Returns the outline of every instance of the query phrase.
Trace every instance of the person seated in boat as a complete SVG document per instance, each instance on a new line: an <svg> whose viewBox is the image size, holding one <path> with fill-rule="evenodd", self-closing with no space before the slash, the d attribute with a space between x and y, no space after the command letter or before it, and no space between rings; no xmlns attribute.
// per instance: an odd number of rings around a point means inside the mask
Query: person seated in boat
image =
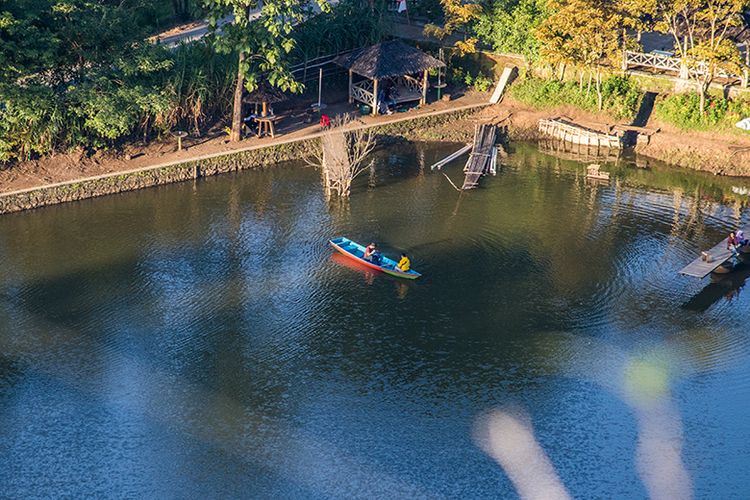
<svg viewBox="0 0 750 500"><path fill-rule="evenodd" d="M401 257L401 258L399 262L396 267L400 271L404 272L408 272L410 269L410 260L406 254L402 252Z"/></svg>
<svg viewBox="0 0 750 500"><path fill-rule="evenodd" d="M369 260L371 259L372 254L376 252L376 247L375 243L371 243L365 247L364 254L364 259Z"/></svg>
<svg viewBox="0 0 750 500"><path fill-rule="evenodd" d="M371 243L365 248L364 255L364 259L369 261L377 265L381 265L382 257L377 250L375 243Z"/></svg>
<svg viewBox="0 0 750 500"><path fill-rule="evenodd" d="M740 245L735 232L730 232L730 233L727 239L727 244L726 248L734 253L736 253L738 248Z"/></svg>

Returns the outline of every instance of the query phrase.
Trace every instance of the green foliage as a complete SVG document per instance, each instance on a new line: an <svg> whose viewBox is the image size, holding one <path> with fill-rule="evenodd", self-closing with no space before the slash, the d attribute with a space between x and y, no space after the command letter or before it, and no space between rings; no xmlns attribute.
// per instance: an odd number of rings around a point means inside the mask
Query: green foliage
<svg viewBox="0 0 750 500"><path fill-rule="evenodd" d="M475 27L475 31L480 40L491 45L495 51L520 54L532 61L537 60L539 55L539 43L535 35L536 28L549 16L547 0L497 0L485 5L477 23Z"/></svg>
<svg viewBox="0 0 750 500"><path fill-rule="evenodd" d="M426 24L422 32L427 36L431 36L441 40L461 30L471 31L471 27L475 24L482 12L482 6L478 3L473 3L469 1L459 0L440 0L443 13L442 17L443 21L441 25L433 24ZM454 42L453 46L462 55L476 52L477 38L464 36L463 38Z"/></svg>
<svg viewBox="0 0 750 500"><path fill-rule="evenodd" d="M596 92L584 83L582 88L578 82L562 82L558 80L545 80L533 78L527 78L510 86L510 93L516 99L526 104L539 108L548 108L563 105L572 105L588 111L596 111L598 107ZM602 81L603 109L617 119L634 117L637 111L641 96L640 90L633 81L625 77L613 76Z"/></svg>
<svg viewBox="0 0 750 500"><path fill-rule="evenodd" d="M306 1L299 0L222 0L204 0L204 4L209 12L209 22L214 35L210 38L219 54L239 54L239 69L247 90L251 92L257 88L260 81L265 80L272 86L284 91L299 92L303 91L303 85L296 80L290 70L291 62L290 54L297 44L292 33L295 25L303 21L309 7ZM218 21L228 15L233 15L234 21L221 27L221 33L217 35ZM318 4L324 13L331 9L325 0L318 0ZM251 19L251 12L261 6L258 19Z"/></svg>
<svg viewBox="0 0 750 500"><path fill-rule="evenodd" d="M27 158L32 154L47 154L57 149L66 149L78 146L99 148L109 146L138 132L146 136L153 134L160 135L181 124L198 132L205 122L225 116L230 106L232 88L236 72L236 59L216 54L205 44L198 43L169 52L157 46L149 46L135 57L122 59L110 66L90 70L73 82L52 86L33 78L23 85L0 84L0 162Z"/></svg>
<svg viewBox="0 0 750 500"><path fill-rule="evenodd" d="M185 74L186 65L182 59L183 49L172 52L143 41L145 36L154 32L158 25L175 18L170 9L179 3L186 8L195 5L193 0L164 4L143 0L0 0L0 163L78 146L91 147L108 146L139 131L146 136L155 131L158 135L194 113L191 97L182 95L177 79ZM211 66L210 51L203 50L199 64L204 68ZM196 47L184 50L202 50Z"/></svg>
<svg viewBox="0 0 750 500"><path fill-rule="evenodd" d="M744 118L750 117L750 101L743 99L730 100L725 98L711 95L707 97L706 102L705 112L700 111L700 95L693 93L672 95L658 100L655 106L655 115L658 119L686 130L736 130L734 124Z"/></svg>
<svg viewBox="0 0 750 500"><path fill-rule="evenodd" d="M475 77L467 73L464 78L464 82L465 84L474 88L474 90L481 92L485 92L489 90L492 85L493 80L489 77L480 72Z"/></svg>
<svg viewBox="0 0 750 500"><path fill-rule="evenodd" d="M17 158L26 159L32 154L45 154L51 152L55 146L57 137L64 131L65 122L60 104L53 91L46 87L36 85L23 88L15 87L5 87L0 89L3 100L0 104L0 162L6 161Z"/></svg>
<svg viewBox="0 0 750 500"><path fill-rule="evenodd" d="M293 34L295 45L292 55L293 63L300 63L321 56L377 43L381 39L384 30L383 17L380 13L380 9L384 8L382 2L375 5L376 12L373 16L367 3L349 0L345 0L338 3L328 14L315 16L297 26Z"/></svg>
<svg viewBox="0 0 750 500"><path fill-rule="evenodd" d="M139 136L145 139L162 135L177 127L200 134L203 128L230 115L238 65L237 54L229 50L216 51L212 41L197 42L171 50L142 41L154 26L143 18L153 14L154 3L143 0L104 1L64 0L22 0L11 2L0 1L0 163L77 147L102 149ZM263 65L252 59L247 63L262 71L264 64L279 64L282 73L267 73L279 87L284 85L288 63L368 44L380 36L380 16L370 15L368 6L346 0L339 4L333 14L313 16L286 34L287 25L277 25L292 52L286 54L284 47L271 48ZM195 8L194 0L172 3L172 7L181 3L183 8ZM159 9L172 8L165 3Z"/></svg>

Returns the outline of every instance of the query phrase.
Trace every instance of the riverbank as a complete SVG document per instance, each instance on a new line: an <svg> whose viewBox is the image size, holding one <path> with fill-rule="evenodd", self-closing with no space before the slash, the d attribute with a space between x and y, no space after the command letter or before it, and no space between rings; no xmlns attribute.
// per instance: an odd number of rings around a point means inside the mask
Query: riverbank
<svg viewBox="0 0 750 500"><path fill-rule="evenodd" d="M193 179L238 170L266 167L283 161L302 159L312 151L313 141L322 134L318 124L293 124L283 136L259 139L254 137L237 143L229 143L223 134L187 143L187 149L177 152L173 143L156 143L140 149L134 147L117 153L102 153L86 159L81 152L55 156L21 164L0 172L0 213L7 213ZM607 125L615 122L604 114L588 112L572 106L536 109L508 97L498 105L487 105L487 94L472 92L453 101L441 101L397 115L358 118L353 128L373 128L381 144L402 140L444 141L463 142L470 140L476 121L486 119L503 119L508 128L508 138L512 141L535 141L541 138L537 126L540 119L555 115L564 115L582 123ZM735 135L728 137L702 132L684 132L652 119L647 125L661 129L648 144L637 145L636 152L640 155L677 166L728 176L750 176L750 139ZM348 108L343 104L331 106L330 113L346 112Z"/></svg>
<svg viewBox="0 0 750 500"><path fill-rule="evenodd" d="M659 129L658 133L652 135L648 144L638 144L635 148L636 154L649 158L661 161L671 165L711 173L717 175L744 177L750 176L750 136L696 131L684 131L651 117L647 124L648 128ZM543 118L562 115L567 116L578 122L586 124L612 125L619 122L604 114L588 112L574 106L560 106L542 109L535 109L509 98L503 101L503 110L510 115L509 126L509 136L511 140L539 140L538 121Z"/></svg>
<svg viewBox="0 0 750 500"><path fill-rule="evenodd" d="M233 171L265 167L285 161L298 160L310 155L315 147L314 141L323 133L318 125L306 125L277 138L253 138L237 143L229 143L222 137L210 139L179 152L157 153L162 162L148 165L151 155L143 153L138 157L129 159L115 157L109 161L67 162L68 168L54 167L56 157L47 158L39 162L28 162L14 169L0 172L0 214L13 212L199 178ZM394 140L423 140L462 141L470 138L473 127L469 125L478 110L487 106L486 95L473 93L452 102L440 102L404 113L375 117L360 117L349 129L372 128L381 144ZM44 163L45 174L39 183L39 163ZM97 175L86 175L100 170L105 172ZM153 145L162 148L169 145ZM463 121L467 124L455 126ZM18 185L26 187L12 189ZM146 165L131 167L140 163Z"/></svg>

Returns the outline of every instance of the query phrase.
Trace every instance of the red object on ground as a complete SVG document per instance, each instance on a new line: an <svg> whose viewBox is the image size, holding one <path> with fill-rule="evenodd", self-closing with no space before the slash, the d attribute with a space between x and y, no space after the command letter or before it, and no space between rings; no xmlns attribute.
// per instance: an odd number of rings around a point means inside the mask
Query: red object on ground
<svg viewBox="0 0 750 500"><path fill-rule="evenodd" d="M330 119L327 115L323 114L322 114L320 118L320 126L325 129L329 128L331 124Z"/></svg>

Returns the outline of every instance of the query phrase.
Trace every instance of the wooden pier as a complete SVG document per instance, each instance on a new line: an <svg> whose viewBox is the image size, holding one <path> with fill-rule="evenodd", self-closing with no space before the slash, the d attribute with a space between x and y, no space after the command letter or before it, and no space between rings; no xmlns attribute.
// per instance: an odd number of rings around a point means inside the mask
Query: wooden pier
<svg viewBox="0 0 750 500"><path fill-rule="evenodd" d="M478 124L475 128L475 132L472 151L464 168L465 178L461 190L467 190L476 188L481 177L489 173L493 173L496 168L496 161L497 149L495 145L497 137L497 125L487 123L485 124Z"/></svg>
<svg viewBox="0 0 750 500"><path fill-rule="evenodd" d="M702 252L702 255L679 271L680 274L701 279L715 270L725 262L732 258L733 252L727 249L727 239L725 238L719 243L707 251ZM743 229L746 234L750 233L750 226Z"/></svg>

